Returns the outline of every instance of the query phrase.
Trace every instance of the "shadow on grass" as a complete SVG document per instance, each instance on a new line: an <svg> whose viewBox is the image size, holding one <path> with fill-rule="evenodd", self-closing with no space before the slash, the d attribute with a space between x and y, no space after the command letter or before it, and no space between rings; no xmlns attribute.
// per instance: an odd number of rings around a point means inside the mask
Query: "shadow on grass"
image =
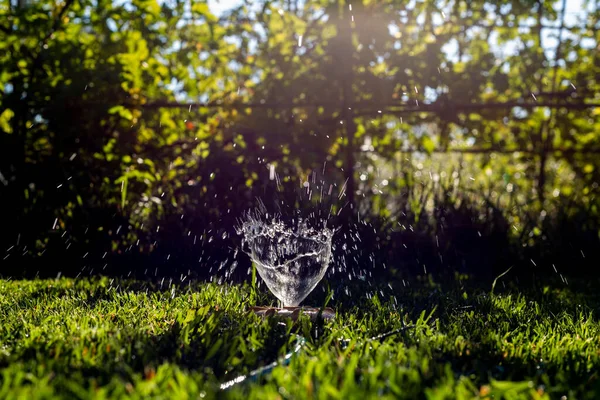
<svg viewBox="0 0 600 400"><path fill-rule="evenodd" d="M356 299L353 303L341 301L338 311L343 315L355 314L365 326L347 326L368 337L383 333L390 329L390 320L401 318L414 322L423 311L431 314L432 336L407 334L391 339L402 342L402 346L413 348L425 359L429 359L429 368L421 372L424 385L431 388L444 376L446 366L450 365L456 376L467 376L481 386L492 379L521 381L528 378L537 385L547 385L557 395L573 390L580 394L587 390L600 390L598 376L592 364L598 359L582 347L595 332L585 331L584 320L597 326L599 298L594 292L547 289L518 291L508 290L497 295L481 290L468 290L468 282L457 281L446 287L424 280L410 288L396 293L395 307L386 306L384 296L379 300ZM97 336L76 335L60 340L43 338L12 346L10 352L0 352L0 370L22 363L23 369L34 371L40 366L61 379L82 379L88 384L105 385L116 376L126 382L131 382L134 375L149 376L161 365L166 363L200 374L204 381L216 384L275 360L290 343L289 333L297 329L314 345L322 344L328 328L302 330L305 326L299 325L291 330L274 319L261 320L252 316L247 317L238 311L218 311L213 306L190 308L192 314L176 316L161 333L154 334L126 325ZM85 311L97 314L101 300L114 300L114 285L97 286L85 281L75 281L72 286L33 287L19 302L19 307L27 307L48 297L73 296L79 292ZM118 283L122 290L146 292L160 287L124 283ZM548 349L540 348L540 342L546 334ZM24 337L25 332L15 332L14 341ZM322 300L325 293L313 296L315 301ZM370 287L371 292L378 293L378 287ZM560 339L569 338L561 348ZM353 290L365 290L358 285Z"/></svg>

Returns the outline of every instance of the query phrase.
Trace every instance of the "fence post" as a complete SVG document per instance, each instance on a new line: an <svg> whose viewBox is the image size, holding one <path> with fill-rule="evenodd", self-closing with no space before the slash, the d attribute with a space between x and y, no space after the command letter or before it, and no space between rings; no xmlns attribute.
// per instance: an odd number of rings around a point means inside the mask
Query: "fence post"
<svg viewBox="0 0 600 400"><path fill-rule="evenodd" d="M350 0L342 0L339 10L339 24L340 30L338 34L340 39L340 58L342 69L341 81L342 87L341 116L345 127L343 131L346 137L346 148L344 172L347 180L346 189L346 194L348 203L347 212L350 218L354 215L355 199L355 187L354 166L355 162L354 153L354 136L356 132L356 126L354 122L354 111L352 108L354 102L353 85L353 71L354 65L353 61L354 49L352 43L352 24L350 16L345 12L349 8Z"/></svg>

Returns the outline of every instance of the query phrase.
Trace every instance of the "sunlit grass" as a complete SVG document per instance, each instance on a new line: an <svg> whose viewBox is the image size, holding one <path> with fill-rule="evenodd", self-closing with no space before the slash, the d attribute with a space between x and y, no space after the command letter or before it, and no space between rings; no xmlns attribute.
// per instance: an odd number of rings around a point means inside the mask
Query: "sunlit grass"
<svg viewBox="0 0 600 400"><path fill-rule="evenodd" d="M249 306L270 301L247 286L200 284L182 288L156 288L151 285L98 278L94 280L0 281L0 398L217 398L411 398L597 398L600 394L600 324L597 318L599 297L550 288L498 294L473 290L443 290L425 285L398 293L396 302L375 297L350 308L336 304L338 315L334 322L263 320L247 312ZM226 392L219 392L219 384L273 361L294 347L295 335L305 336L307 343L289 365L276 367L270 375L237 386ZM368 338L409 325L415 326L379 341Z"/></svg>

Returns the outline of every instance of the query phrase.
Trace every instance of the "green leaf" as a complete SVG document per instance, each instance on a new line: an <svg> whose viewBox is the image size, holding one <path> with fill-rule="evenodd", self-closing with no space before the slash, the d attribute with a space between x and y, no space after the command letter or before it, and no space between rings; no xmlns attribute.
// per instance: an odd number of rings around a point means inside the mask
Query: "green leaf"
<svg viewBox="0 0 600 400"><path fill-rule="evenodd" d="M1 114L0 115L0 127L4 132L9 134L13 132L12 127L10 124L10 121L15 114L14 113L11 109L7 109Z"/></svg>
<svg viewBox="0 0 600 400"><path fill-rule="evenodd" d="M434 149L435 149L435 144L433 140L428 136L424 136L422 140L422 144L423 148L428 154L432 154Z"/></svg>
<svg viewBox="0 0 600 400"><path fill-rule="evenodd" d="M133 116L132 112L121 105L116 105L118 106L114 106L108 110L109 115L110 114L117 114L123 118L129 121L133 120Z"/></svg>
<svg viewBox="0 0 600 400"><path fill-rule="evenodd" d="M219 338L211 348L207 354L205 360L208 360L215 356L221 347L223 343L223 339L221 338Z"/></svg>
<svg viewBox="0 0 600 400"><path fill-rule="evenodd" d="M111 107L108 111L109 114L116 114L120 112L124 107L122 105L119 105Z"/></svg>
<svg viewBox="0 0 600 400"><path fill-rule="evenodd" d="M127 196L128 176L125 175L116 180L115 183L120 184L121 184L121 207L124 208L125 206L126 198Z"/></svg>
<svg viewBox="0 0 600 400"><path fill-rule="evenodd" d="M205 17L207 21L211 22L215 22L218 20L216 16L212 13L210 11L209 7L207 3L194 3L192 6L192 11L193 13L197 13L200 15Z"/></svg>

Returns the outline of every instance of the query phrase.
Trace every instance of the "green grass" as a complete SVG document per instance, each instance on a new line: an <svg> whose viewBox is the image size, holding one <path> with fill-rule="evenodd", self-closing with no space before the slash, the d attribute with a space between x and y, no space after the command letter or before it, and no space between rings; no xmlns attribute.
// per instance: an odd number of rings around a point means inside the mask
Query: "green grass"
<svg viewBox="0 0 600 400"><path fill-rule="evenodd" d="M83 398L341 398L430 398L539 398L600 399L600 326L598 314L600 302L597 294L584 295L564 289L543 289L490 295L489 291L447 289L427 285L405 290L397 295L398 304L378 298L356 302L352 306L337 304L337 320L326 323L269 319L263 320L247 312L247 307L272 301L264 294L257 294L248 286L198 285L180 290L159 290L136 282L112 282L105 278L90 280L0 281L0 399ZM225 392L218 392L220 383L269 363L291 350L296 343L296 334L306 337L306 344L287 366L276 367L271 374L237 386ZM405 324L415 327L381 340L368 341L370 337L400 328Z"/></svg>

